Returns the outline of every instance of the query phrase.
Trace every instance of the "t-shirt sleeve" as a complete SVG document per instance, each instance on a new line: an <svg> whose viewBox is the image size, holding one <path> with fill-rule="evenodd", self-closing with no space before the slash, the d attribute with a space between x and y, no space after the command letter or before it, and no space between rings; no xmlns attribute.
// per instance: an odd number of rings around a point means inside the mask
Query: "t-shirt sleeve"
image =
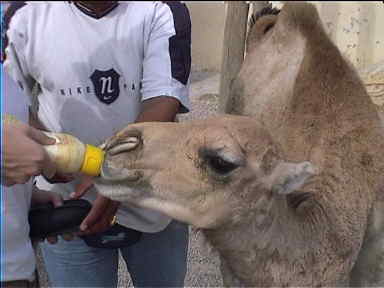
<svg viewBox="0 0 384 288"><path fill-rule="evenodd" d="M12 1L2 16L2 24L3 28L2 33L2 50L1 59L4 69L13 80L21 87L25 94L29 96L32 102L32 91L36 82L31 76L27 61L26 60L26 51L28 43L28 20L26 16L25 10L28 4L20 1Z"/></svg>
<svg viewBox="0 0 384 288"><path fill-rule="evenodd" d="M28 112L29 100L24 94L20 88L11 78L7 73L3 73L3 81L2 90L3 100L2 113L9 114L14 116L18 119L28 124Z"/></svg>
<svg viewBox="0 0 384 288"><path fill-rule="evenodd" d="M178 99L181 104L180 113L188 112L190 107L189 98L189 78L191 67L191 24L189 12L185 4L175 1L165 1L156 3L154 11L154 15L148 20L149 30L144 49L143 75L141 92L143 101L158 96L170 96Z"/></svg>

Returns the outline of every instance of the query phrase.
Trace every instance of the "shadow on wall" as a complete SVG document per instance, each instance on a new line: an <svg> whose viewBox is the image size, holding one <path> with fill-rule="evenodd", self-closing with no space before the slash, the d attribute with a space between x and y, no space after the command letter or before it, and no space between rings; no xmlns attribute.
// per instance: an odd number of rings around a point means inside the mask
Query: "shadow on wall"
<svg viewBox="0 0 384 288"><path fill-rule="evenodd" d="M221 67L223 45L224 31L226 10L224 1L204 2L184 1L190 12L192 24L192 69L199 71L203 70L219 72Z"/></svg>

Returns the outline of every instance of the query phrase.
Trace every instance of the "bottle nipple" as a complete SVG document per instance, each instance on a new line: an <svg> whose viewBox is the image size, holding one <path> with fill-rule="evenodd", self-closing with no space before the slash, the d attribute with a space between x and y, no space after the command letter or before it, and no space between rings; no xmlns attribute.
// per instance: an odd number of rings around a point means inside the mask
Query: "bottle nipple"
<svg viewBox="0 0 384 288"><path fill-rule="evenodd" d="M101 168L104 158L104 156L105 152L101 149L97 147L87 144L86 145L84 159L80 172L90 176L97 176L100 174Z"/></svg>

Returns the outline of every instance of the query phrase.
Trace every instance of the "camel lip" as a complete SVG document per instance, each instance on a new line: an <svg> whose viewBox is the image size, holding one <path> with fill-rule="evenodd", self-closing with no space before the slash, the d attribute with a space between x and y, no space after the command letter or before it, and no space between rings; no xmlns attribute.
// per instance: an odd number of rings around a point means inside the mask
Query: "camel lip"
<svg viewBox="0 0 384 288"><path fill-rule="evenodd" d="M133 150L140 144L140 139L135 136L131 136L124 139L119 139L115 141L109 142L111 143L106 144L104 149L108 155L114 156L115 155L126 152L129 152Z"/></svg>
<svg viewBox="0 0 384 288"><path fill-rule="evenodd" d="M105 161L102 166L101 168L99 180L101 180L101 182L120 182L124 181L129 182L133 182L137 181L141 178L143 177L143 173L139 170L123 168L119 169L115 168L111 168L109 164Z"/></svg>

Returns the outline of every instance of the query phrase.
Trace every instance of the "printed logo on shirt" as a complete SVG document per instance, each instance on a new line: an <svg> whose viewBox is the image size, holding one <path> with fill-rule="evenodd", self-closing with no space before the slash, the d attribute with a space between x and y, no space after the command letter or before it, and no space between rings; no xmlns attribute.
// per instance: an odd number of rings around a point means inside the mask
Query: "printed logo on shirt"
<svg viewBox="0 0 384 288"><path fill-rule="evenodd" d="M120 75L112 68L106 71L96 70L92 73L90 78L93 84L95 93L99 100L104 103L109 105L115 101L118 97L120 93L119 82Z"/></svg>

